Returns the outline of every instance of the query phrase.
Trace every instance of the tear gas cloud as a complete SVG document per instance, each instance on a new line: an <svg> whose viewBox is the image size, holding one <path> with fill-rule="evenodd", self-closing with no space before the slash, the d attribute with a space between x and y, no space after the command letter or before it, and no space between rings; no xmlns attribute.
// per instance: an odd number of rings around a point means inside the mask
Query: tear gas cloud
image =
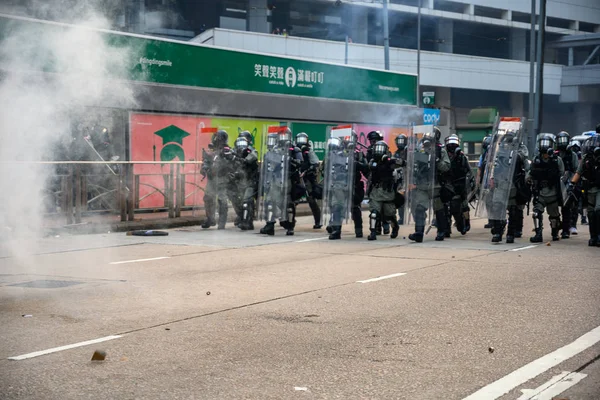
<svg viewBox="0 0 600 400"><path fill-rule="evenodd" d="M48 198L45 189L55 170L56 166L33 164L42 160L57 160L53 149L58 140L67 143L73 138L72 127L75 121L85 124L93 119L88 107L108 102L118 107L132 107L134 103L133 89L122 81L110 80L109 75L125 75L128 59L128 49L107 47L99 32L85 28L110 28L108 21L92 1L74 1L57 2L39 1L28 3L29 9L37 11L35 16L77 24L80 27L65 27L42 34L30 23L16 25L0 43L1 74L0 81L0 158L3 165L0 181L0 228L12 243L10 247L13 257L36 250L31 248L35 238L43 234L44 215L45 211L44 203ZM50 67L63 73L38 73Z"/></svg>

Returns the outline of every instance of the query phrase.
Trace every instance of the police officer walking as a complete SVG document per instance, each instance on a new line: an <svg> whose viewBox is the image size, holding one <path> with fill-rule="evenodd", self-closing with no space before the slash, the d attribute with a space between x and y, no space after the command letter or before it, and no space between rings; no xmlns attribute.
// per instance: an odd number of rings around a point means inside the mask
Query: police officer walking
<svg viewBox="0 0 600 400"><path fill-rule="evenodd" d="M314 218L314 222L313 229L319 229L322 227L321 218L321 210L317 201L318 199L322 198L322 189L317 181L317 169L318 171L320 161L310 145L309 138L307 134L303 132L296 134L296 147L298 147L302 153L303 159L302 165L300 167L300 173L306 187L307 201L308 203Z"/></svg>
<svg viewBox="0 0 600 400"><path fill-rule="evenodd" d="M545 208L548 211L551 229L552 240L557 241L560 239L558 234L561 227L559 205L562 204L561 181L565 171L562 159L555 154L554 148L555 142L554 135L548 134L541 134L538 139L538 153L534 159L532 164L528 179L532 184L532 188L534 199L534 206L533 219L535 231L535 235L529 239L533 243L538 243L543 242L543 214Z"/></svg>
<svg viewBox="0 0 600 400"><path fill-rule="evenodd" d="M251 146L247 138L243 133L235 141L235 155L233 159L235 163L236 169L234 173L236 178L234 183L236 191L236 211L238 214L239 223L238 227L242 230L254 230L253 222L254 216L255 201L257 192L258 164L258 153Z"/></svg>
<svg viewBox="0 0 600 400"><path fill-rule="evenodd" d="M233 154L232 150L228 147L228 133L222 129L213 134L211 142L213 148L208 152L204 152L204 162L206 166L205 171L208 181L205 188L204 201L206 216L206 221L200 226L205 229L216 225L216 204L218 203L219 218L218 223L218 229L224 229L227 221L228 207L228 195L230 179L230 174L233 170L232 165L230 161Z"/></svg>
<svg viewBox="0 0 600 400"><path fill-rule="evenodd" d="M405 168L407 159L407 155L408 137L403 134L399 134L395 139L395 143L397 148L392 157L396 160L398 167L395 171L395 190L398 191L403 189L405 185L404 178L405 180ZM398 221L400 225L404 224L405 205L397 201L396 204L398 211Z"/></svg>
<svg viewBox="0 0 600 400"><path fill-rule="evenodd" d="M556 144L558 156L562 160L564 167L564 176L561 178L564 184L568 185L577 170L579 162L577 155L573 152L571 147L569 146L570 138L569 134L562 130L557 136ZM570 233L573 213L577 213L578 206L578 202L575 196L568 196L568 199L563 199L564 202L560 204L562 208L562 227L561 238L566 239L570 237Z"/></svg>
<svg viewBox="0 0 600 400"><path fill-rule="evenodd" d="M470 220L469 207L467 201L467 195L473 188L474 182L469 162L460 147L460 141L457 135L451 135L446 142L446 148L450 161L450 168L445 177L447 184L451 187L452 195L449 204L450 217L453 217L456 223L457 230L464 236L470 229ZM450 220L448 225L448 231L450 231Z"/></svg>
<svg viewBox="0 0 600 400"><path fill-rule="evenodd" d="M568 190L572 192L576 184L583 178L583 184L587 201L587 209L590 238L587 245L594 247L600 247L600 123L596 128L596 135L586 140L582 147L584 155L575 175L573 177Z"/></svg>
<svg viewBox="0 0 600 400"><path fill-rule="evenodd" d="M384 221L390 223L392 228L390 238L394 238L398 237L399 227L396 217L395 195L394 184L394 171L396 168L396 162L390 155L388 145L383 141L378 141L373 147L372 158L369 162L370 172L369 187L370 185L369 201L370 217L370 233L367 240L377 240L377 226Z"/></svg>

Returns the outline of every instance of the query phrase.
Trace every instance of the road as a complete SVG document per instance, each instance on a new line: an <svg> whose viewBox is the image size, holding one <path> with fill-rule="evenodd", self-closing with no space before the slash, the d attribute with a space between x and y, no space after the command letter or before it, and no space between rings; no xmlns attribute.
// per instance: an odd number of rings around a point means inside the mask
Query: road
<svg viewBox="0 0 600 400"><path fill-rule="evenodd" d="M375 242L354 238L348 225L341 241L329 241L324 230L314 231L309 217L301 217L295 236L287 236L279 229L273 238L229 228L223 231L194 228L169 229L169 236L148 238L113 234L55 237L29 243L3 242L0 254L0 399L303 399L441 399L598 400L600 394L600 249L587 247L586 226L572 239L532 246L526 238L512 245L494 245L479 219L470 233L438 243L432 231L420 245L407 240L409 228L403 227L397 240L381 237ZM95 349L106 352L105 361L90 361Z"/></svg>

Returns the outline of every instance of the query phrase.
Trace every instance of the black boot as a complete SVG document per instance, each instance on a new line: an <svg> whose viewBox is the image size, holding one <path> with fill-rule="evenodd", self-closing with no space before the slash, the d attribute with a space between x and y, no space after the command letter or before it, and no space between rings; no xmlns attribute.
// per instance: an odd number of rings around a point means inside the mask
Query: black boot
<svg viewBox="0 0 600 400"><path fill-rule="evenodd" d="M542 234L543 228L538 228L535 230L535 234L534 236L530 238L530 242L533 243L539 243L543 242L543 236Z"/></svg>
<svg viewBox="0 0 600 400"><path fill-rule="evenodd" d="M340 226L334 226L332 232L329 236L329 240L336 240L341 239L341 231L342 227Z"/></svg>
<svg viewBox="0 0 600 400"><path fill-rule="evenodd" d="M214 220L210 219L206 219L202 225L201 224L201 228L206 229L207 229L211 227L216 225L216 222Z"/></svg>
<svg viewBox="0 0 600 400"><path fill-rule="evenodd" d="M551 218L550 220L551 230L552 240L555 241L559 241L560 239L559 235L560 227L560 219L558 218Z"/></svg>
<svg viewBox="0 0 600 400"><path fill-rule="evenodd" d="M588 242L588 245L592 247L600 246L600 242L598 236L598 217L597 219L595 213L588 215L588 217L590 238Z"/></svg>
<svg viewBox="0 0 600 400"><path fill-rule="evenodd" d="M390 234L390 224L388 222L384 222L383 224L382 222L383 228L383 234L386 235Z"/></svg>
<svg viewBox="0 0 600 400"><path fill-rule="evenodd" d="M437 234L435 238L436 241L443 241L445 237L450 237L448 222L444 208L441 210L436 211L436 220Z"/></svg>
<svg viewBox="0 0 600 400"><path fill-rule="evenodd" d="M362 238L363 236L363 231L362 227L360 228L355 228L355 234L356 238Z"/></svg>
<svg viewBox="0 0 600 400"><path fill-rule="evenodd" d="M423 242L424 234L424 226L416 226L415 228L415 232L409 235L409 239L418 243L419 243Z"/></svg>
<svg viewBox="0 0 600 400"><path fill-rule="evenodd" d="M272 236L275 234L275 222L267 222L265 226L259 230L261 234L266 234Z"/></svg>
<svg viewBox="0 0 600 400"><path fill-rule="evenodd" d="M308 200L309 206L313 215L314 219L314 222L313 229L321 229L322 226L321 221L321 211L319 206L316 200L312 197L311 196Z"/></svg>
<svg viewBox="0 0 600 400"><path fill-rule="evenodd" d="M486 223L484 226L485 229L489 229L492 228L492 224L491 220L488 219L487 225Z"/></svg>
<svg viewBox="0 0 600 400"><path fill-rule="evenodd" d="M391 228L392 226L390 237L392 239L394 239L398 237L399 229L399 225L398 223L395 219L391 221Z"/></svg>
<svg viewBox="0 0 600 400"><path fill-rule="evenodd" d="M495 220L493 221L492 234L492 240L490 240L494 243L498 243L502 242L502 238L504 233L505 224L504 221L499 220Z"/></svg>

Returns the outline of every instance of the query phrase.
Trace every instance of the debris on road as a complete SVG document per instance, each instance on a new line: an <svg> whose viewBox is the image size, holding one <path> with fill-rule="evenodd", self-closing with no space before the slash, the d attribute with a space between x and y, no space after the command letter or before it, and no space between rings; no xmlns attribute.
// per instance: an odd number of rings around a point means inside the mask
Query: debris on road
<svg viewBox="0 0 600 400"><path fill-rule="evenodd" d="M30 314L23 314L22 317L29 318L33 316Z"/></svg>
<svg viewBox="0 0 600 400"><path fill-rule="evenodd" d="M495 351L494 347L489 347L488 349L489 353L493 353Z"/></svg>
<svg viewBox="0 0 600 400"><path fill-rule="evenodd" d="M93 354L91 361L104 361L106 357L106 352L101 350L96 350Z"/></svg>
<svg viewBox="0 0 600 400"><path fill-rule="evenodd" d="M211 293L212 292L208 291L207 290L206 295L210 295Z"/></svg>

